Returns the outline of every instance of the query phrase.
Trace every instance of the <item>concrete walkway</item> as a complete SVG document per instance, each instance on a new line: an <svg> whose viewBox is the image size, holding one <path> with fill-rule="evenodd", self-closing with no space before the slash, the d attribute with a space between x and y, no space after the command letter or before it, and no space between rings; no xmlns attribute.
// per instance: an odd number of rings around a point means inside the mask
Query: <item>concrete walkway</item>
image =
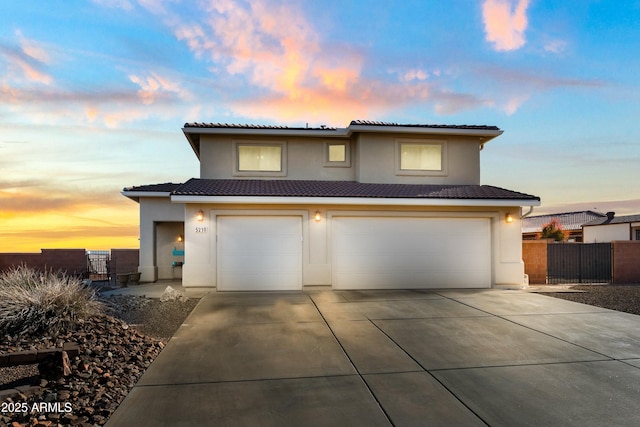
<svg viewBox="0 0 640 427"><path fill-rule="evenodd" d="M210 293L205 296L111 418L107 426L187 426L204 425L227 426L543 426L640 426L640 317L522 291L484 290L476 291L310 291L295 293Z"/></svg>

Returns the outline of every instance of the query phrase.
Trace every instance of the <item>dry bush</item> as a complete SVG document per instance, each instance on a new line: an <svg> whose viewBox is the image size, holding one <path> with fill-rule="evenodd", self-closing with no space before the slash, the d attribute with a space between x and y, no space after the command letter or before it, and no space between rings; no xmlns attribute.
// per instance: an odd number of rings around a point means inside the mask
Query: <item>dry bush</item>
<svg viewBox="0 0 640 427"><path fill-rule="evenodd" d="M97 299L94 291L84 286L80 280L62 273L47 272L41 273L25 266L20 266L0 274L0 335L34 335L53 334L73 328L79 322L89 317L102 313L103 307Z"/></svg>

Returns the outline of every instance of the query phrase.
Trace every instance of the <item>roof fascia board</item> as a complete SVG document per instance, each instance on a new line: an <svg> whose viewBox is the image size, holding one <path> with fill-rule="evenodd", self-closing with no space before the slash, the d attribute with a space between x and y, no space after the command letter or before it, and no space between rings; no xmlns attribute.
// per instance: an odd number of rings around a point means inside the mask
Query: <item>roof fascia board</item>
<svg viewBox="0 0 640 427"><path fill-rule="evenodd" d="M191 129L189 128L182 128L182 130L196 156L197 156L198 160L200 160L200 146L199 139L200 139L196 132L187 132L187 129ZM191 135L196 135L197 137L197 142L196 139Z"/></svg>
<svg viewBox="0 0 640 427"><path fill-rule="evenodd" d="M170 198L172 192L163 192L141 191L123 191L120 193L126 197L132 198L137 197L135 198L144 197Z"/></svg>
<svg viewBox="0 0 640 427"><path fill-rule="evenodd" d="M173 203L205 203L228 204L304 204L329 205L372 205L395 206L445 206L476 207L480 206L503 207L526 206L540 206L540 200L508 199L443 199L431 198L427 199L411 198L380 198L336 197L293 197L271 196L208 196L174 195L170 197Z"/></svg>
<svg viewBox="0 0 640 427"><path fill-rule="evenodd" d="M234 128L230 127L220 128L192 127L186 127L182 129L188 139L190 134L226 135L265 136L305 136L329 138L330 137L336 138L340 137L344 138L350 135L349 129L342 128L332 129L306 129L284 128Z"/></svg>
<svg viewBox="0 0 640 427"><path fill-rule="evenodd" d="M487 138L487 141L501 135L504 130L476 129L468 129L441 127L432 127L404 126L400 125L396 126L391 125L352 125L348 128L353 132L384 133L409 133L447 135L454 135L477 136Z"/></svg>

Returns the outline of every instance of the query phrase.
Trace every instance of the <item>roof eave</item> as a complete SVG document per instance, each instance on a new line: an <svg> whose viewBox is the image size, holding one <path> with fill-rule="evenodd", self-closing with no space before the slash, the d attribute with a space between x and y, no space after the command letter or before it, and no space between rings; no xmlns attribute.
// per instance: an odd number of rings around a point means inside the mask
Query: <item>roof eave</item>
<svg viewBox="0 0 640 427"><path fill-rule="evenodd" d="M260 136L306 136L334 137L332 138L349 136L348 128L331 128L323 129L311 128L307 129L303 128L254 128L232 127L184 127L182 129L188 139L190 134L225 135Z"/></svg>
<svg viewBox="0 0 640 427"><path fill-rule="evenodd" d="M200 134L203 132L190 132L189 129L197 129L195 128L191 128L183 127L182 130L190 145L199 160L200 160Z"/></svg>
<svg viewBox="0 0 640 427"><path fill-rule="evenodd" d="M238 204L284 204L288 205L297 204L332 205L367 205L390 206L445 206L468 207L505 207L528 206L540 206L540 200L532 199L465 199L443 198L393 198L371 197L323 197L277 196L216 196L194 195L174 195L171 196L171 203L182 203L186 204L193 203Z"/></svg>
<svg viewBox="0 0 640 427"><path fill-rule="evenodd" d="M484 138L484 143L501 135L504 130L496 129L470 129L451 127L428 127L393 125L363 125L353 124L348 127L351 132L384 133L405 133L437 135L450 135L473 136Z"/></svg>
<svg viewBox="0 0 640 427"><path fill-rule="evenodd" d="M134 201L139 203L139 199L142 197L157 198L170 198L172 192L165 192L143 191L130 191L124 190L120 193L124 196Z"/></svg>

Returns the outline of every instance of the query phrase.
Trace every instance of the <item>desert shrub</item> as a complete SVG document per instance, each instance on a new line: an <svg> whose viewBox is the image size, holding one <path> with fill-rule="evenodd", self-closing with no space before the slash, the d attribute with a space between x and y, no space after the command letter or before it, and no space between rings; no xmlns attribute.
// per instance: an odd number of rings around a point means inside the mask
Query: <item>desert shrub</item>
<svg viewBox="0 0 640 427"><path fill-rule="evenodd" d="M62 273L47 272L41 273L25 266L19 266L0 274L0 335L31 335L54 334L74 328L78 322L102 312L102 305L96 298L95 292L91 289L84 286L80 280Z"/></svg>
<svg viewBox="0 0 640 427"><path fill-rule="evenodd" d="M557 219L552 219L551 221L543 226L540 234L540 238L545 239L552 239L555 241L566 241L569 236L569 231L565 230Z"/></svg>

